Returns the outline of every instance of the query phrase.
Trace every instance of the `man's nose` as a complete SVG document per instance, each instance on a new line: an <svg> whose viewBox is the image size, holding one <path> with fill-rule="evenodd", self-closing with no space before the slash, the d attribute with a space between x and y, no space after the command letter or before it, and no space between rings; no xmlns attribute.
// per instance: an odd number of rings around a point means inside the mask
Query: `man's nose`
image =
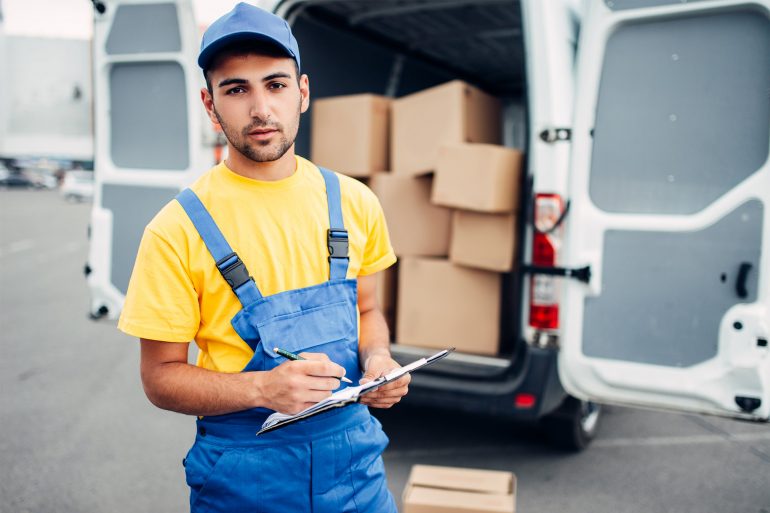
<svg viewBox="0 0 770 513"><path fill-rule="evenodd" d="M269 117L270 113L270 108L268 99L266 94L262 92L258 92L253 95L253 100L251 104L250 113L251 118L257 118L265 120Z"/></svg>

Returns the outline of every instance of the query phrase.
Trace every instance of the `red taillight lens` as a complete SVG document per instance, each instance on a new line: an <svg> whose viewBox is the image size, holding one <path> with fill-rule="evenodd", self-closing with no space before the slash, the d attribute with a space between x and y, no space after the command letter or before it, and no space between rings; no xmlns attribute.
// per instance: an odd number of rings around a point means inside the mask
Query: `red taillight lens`
<svg viewBox="0 0 770 513"><path fill-rule="evenodd" d="M562 201L560 196L552 194L538 194L535 199L535 210L534 215L536 231L533 239L532 258L533 265L543 267L556 267L558 256L558 249L561 244L561 228L552 229L560 216L562 211ZM558 283L554 277L535 273L530 279L530 314L529 323L532 328L554 330L559 328L559 296Z"/></svg>
<svg viewBox="0 0 770 513"><path fill-rule="evenodd" d="M515 396L514 401L514 407L521 409L530 409L534 407L536 403L536 396L532 394L526 393L520 393Z"/></svg>

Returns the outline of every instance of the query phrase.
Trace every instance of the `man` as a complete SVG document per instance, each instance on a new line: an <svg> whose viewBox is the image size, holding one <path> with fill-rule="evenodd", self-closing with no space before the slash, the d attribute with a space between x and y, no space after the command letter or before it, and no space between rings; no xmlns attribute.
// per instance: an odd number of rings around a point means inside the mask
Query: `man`
<svg viewBox="0 0 770 513"><path fill-rule="evenodd" d="M204 35L198 61L208 82L200 97L212 122L220 126L228 141L228 157L163 208L145 229L119 324L121 330L141 339L141 377L148 398L158 407L198 417L196 441L184 461L192 511L327 512L395 512L394 501L387 488L381 454L388 442L378 421L369 415L368 407L389 408L408 392L409 375L364 397L361 403L328 412L256 437L262 423L272 412L295 413L329 396L344 376L356 382L371 380L399 366L390 356L387 327L375 301L376 273L395 263L381 207L370 190L357 181L319 168L293 153L301 113L309 107L309 81L301 72L300 52L288 25L278 17L243 2L211 25ZM197 367L187 363L189 341L194 339L199 349ZM301 354L306 360L290 361L276 354L275 347Z"/></svg>

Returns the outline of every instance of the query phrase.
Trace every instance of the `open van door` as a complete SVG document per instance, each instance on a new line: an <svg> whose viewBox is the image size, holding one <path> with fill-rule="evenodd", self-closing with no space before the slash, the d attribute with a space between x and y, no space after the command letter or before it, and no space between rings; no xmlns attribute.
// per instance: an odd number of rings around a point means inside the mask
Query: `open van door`
<svg viewBox="0 0 770 513"><path fill-rule="evenodd" d="M213 165L213 153L210 145L213 135L200 106L199 89L203 81L195 60L199 41L190 0L161 1L133 0L95 1L93 49L95 104L95 194L90 229L90 252L86 271L91 292L91 316L116 318L120 312L140 240L145 226L159 210L198 175Z"/></svg>
<svg viewBox="0 0 770 513"><path fill-rule="evenodd" d="M564 266L571 268L591 267L589 280L565 279L562 347L559 358L559 375L566 390L581 399L722 415L764 421L770 414L770 161L770 1L591 0L581 29L568 203L566 207Z"/></svg>

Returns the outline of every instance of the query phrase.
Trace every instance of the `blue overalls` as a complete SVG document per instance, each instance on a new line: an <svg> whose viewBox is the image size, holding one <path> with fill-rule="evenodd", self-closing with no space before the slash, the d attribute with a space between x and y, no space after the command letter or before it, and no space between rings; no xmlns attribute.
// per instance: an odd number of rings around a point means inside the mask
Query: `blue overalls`
<svg viewBox="0 0 770 513"><path fill-rule="evenodd" d="M307 419L257 437L256 433L273 410L260 408L198 419L196 440L184 461L187 483L191 489L190 503L192 512L305 512L324 513L363 512L381 513L396 512L394 500L387 487L381 454L389 442L380 425L364 405L355 404ZM272 351L275 346L294 352L322 352L346 369L346 375L356 384L361 377L358 354L357 303L357 280L346 278L348 263L348 241L342 215L339 179L334 173L321 168L326 187L330 224L328 233L330 279L322 284L263 297L241 260L231 248L198 197L188 188L176 197L197 229L221 273L242 303L242 308L231 321L236 332L255 351L243 371L268 371L286 360Z"/></svg>

